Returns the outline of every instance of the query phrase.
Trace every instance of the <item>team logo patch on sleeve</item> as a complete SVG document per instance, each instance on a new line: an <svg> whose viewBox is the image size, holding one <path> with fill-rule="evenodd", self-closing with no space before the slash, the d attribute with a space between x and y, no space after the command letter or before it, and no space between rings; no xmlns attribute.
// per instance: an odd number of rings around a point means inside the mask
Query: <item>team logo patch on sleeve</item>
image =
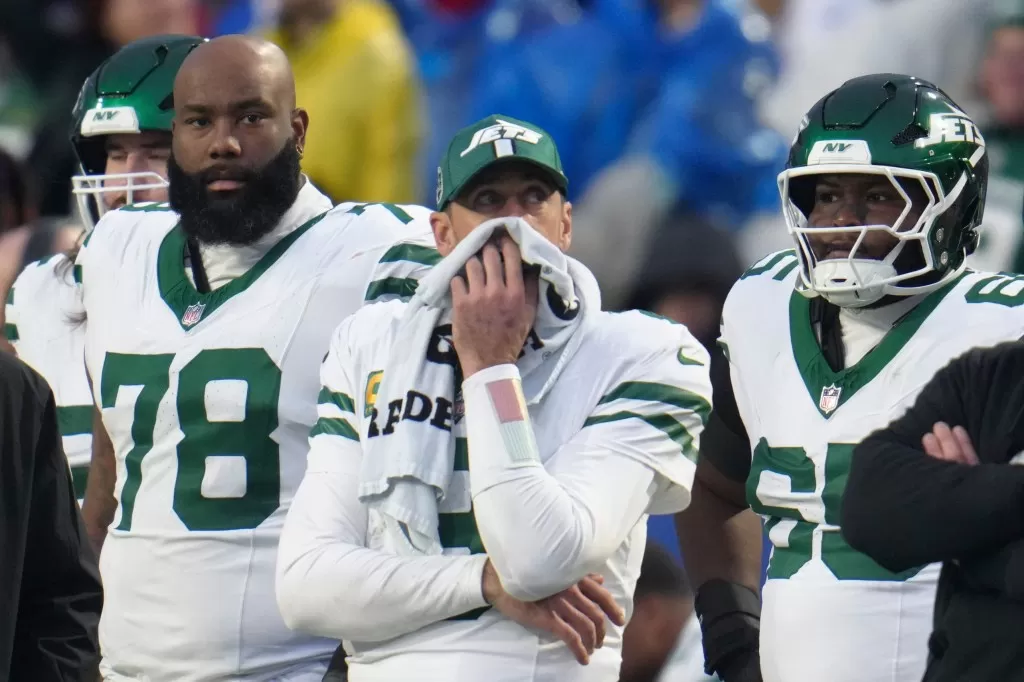
<svg viewBox="0 0 1024 682"><path fill-rule="evenodd" d="M377 370L368 374L364 395L364 417L371 417L383 375L383 370Z"/></svg>
<svg viewBox="0 0 1024 682"><path fill-rule="evenodd" d="M829 414L837 408L839 403L842 388L834 384L822 388L819 402L819 406L822 412Z"/></svg>
<svg viewBox="0 0 1024 682"><path fill-rule="evenodd" d="M198 323L201 319L206 305L202 303L197 303L188 306L183 314L181 322L186 327L191 327Z"/></svg>

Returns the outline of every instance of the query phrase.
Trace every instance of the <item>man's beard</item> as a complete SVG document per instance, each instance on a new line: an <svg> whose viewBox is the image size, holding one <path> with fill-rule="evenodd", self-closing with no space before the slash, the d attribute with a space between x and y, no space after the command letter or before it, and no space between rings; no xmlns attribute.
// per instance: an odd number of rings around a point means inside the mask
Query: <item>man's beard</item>
<svg viewBox="0 0 1024 682"><path fill-rule="evenodd" d="M182 229L190 237L204 244L250 245L273 230L296 199L301 183L300 158L294 140L289 139L278 154L262 168L230 167L210 168L194 174L186 173L177 163L173 155L168 160L169 204L180 216ZM208 188L208 183L218 179L243 180L245 185L225 198L216 198Z"/></svg>

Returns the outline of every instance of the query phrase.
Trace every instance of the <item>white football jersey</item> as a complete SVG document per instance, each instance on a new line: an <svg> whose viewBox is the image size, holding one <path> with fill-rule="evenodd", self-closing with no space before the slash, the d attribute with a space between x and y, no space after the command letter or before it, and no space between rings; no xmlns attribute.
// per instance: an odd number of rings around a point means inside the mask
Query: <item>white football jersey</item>
<svg viewBox="0 0 1024 682"><path fill-rule="evenodd" d="M710 410L711 392L707 353L682 325L636 312L618 313L598 312L580 328L584 338L551 391L539 405L530 405L529 412L542 461L550 468L557 452L572 439L587 436L590 442L613 441L633 444L632 455L658 473L659 486L648 509L650 513L672 513L688 505L700 435ZM407 680L466 682L477 681L616 682L621 661L622 629L609 623L604 647L595 651L588 666L580 666L560 641L524 628L492 609L480 609L383 642L348 642L350 679L396 682ZM337 439L339 448L368 438L374 429L374 402L406 305L402 302L365 306L340 327L330 350L341 370L334 372L325 364L320 424L313 430L313 439ZM469 476L470 456L464 421L455 416L451 429L457 443L452 478L439 507L439 535L446 554L477 554L485 552L473 513ZM646 540L646 515L642 516L601 570L607 588L629 616ZM450 352L450 325L440 325L435 331L439 353ZM367 533L369 548L387 552L386 539L373 531ZM370 510L369 528L379 527L376 510ZM318 452L325 457L341 455L332 447ZM443 399L436 398L436 410L445 410Z"/></svg>
<svg viewBox="0 0 1024 682"><path fill-rule="evenodd" d="M100 629L102 672L107 680L189 681L256 680L319 680L337 643L287 630L275 604L274 567L280 529L305 468L309 431L316 421L320 366L336 326L363 303L369 283L388 279L382 295L410 288L389 273L405 269L400 258L417 244L433 245L425 207L347 204L322 214L330 202L308 184L282 222L297 225L243 275L208 293L199 293L185 270L186 241L175 214L164 204L135 205L107 214L90 235L78 260L88 320L85 353L96 401L117 454L116 512L100 557L105 600ZM414 245L395 243L408 237Z"/></svg>
<svg viewBox="0 0 1024 682"><path fill-rule="evenodd" d="M93 406L84 361L85 325L80 295L73 278L73 264L61 253L26 266L8 293L5 310L5 334L23 361L44 377L53 391L57 408L57 416L65 453L71 468L76 496L81 500L84 495L91 454Z"/></svg>
<svg viewBox="0 0 1024 682"><path fill-rule="evenodd" d="M772 547L761 620L761 659L764 682L819 680L841 682L918 682L924 674L938 568L935 564L894 575L848 545L840 533L840 508L853 448L868 435L902 415L935 372L972 347L990 346L1024 334L1024 277L968 271L956 281L922 299L861 360L837 373L825 361L809 318L809 300L794 290L798 261L791 250L767 256L744 274L732 289L724 309L721 341L728 356L737 405L754 453L747 483L747 501L764 519Z"/></svg>

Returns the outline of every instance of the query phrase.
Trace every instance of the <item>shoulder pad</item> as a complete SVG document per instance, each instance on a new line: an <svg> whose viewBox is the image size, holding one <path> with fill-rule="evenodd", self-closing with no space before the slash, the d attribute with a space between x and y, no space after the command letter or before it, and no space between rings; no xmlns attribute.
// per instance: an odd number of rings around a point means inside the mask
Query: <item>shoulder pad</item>
<svg viewBox="0 0 1024 682"><path fill-rule="evenodd" d="M613 349L628 350L638 357L645 357L651 353L659 353L671 346L677 353L677 360L684 365L697 365L708 366L709 360L708 353L684 325L668 318L646 311L633 310L621 312L602 312L598 319L603 321L597 331L599 338Z"/></svg>
<svg viewBox="0 0 1024 682"><path fill-rule="evenodd" d="M743 273L740 277L740 281L755 277L759 277L768 280L780 282L785 281L789 275L795 271L799 263L795 250L789 249L771 254L761 259Z"/></svg>
<svg viewBox="0 0 1024 682"><path fill-rule="evenodd" d="M407 307L407 302L396 299L386 301L374 302L363 306L343 321L338 331L344 342L350 349L354 350L360 347L377 345L386 339L392 327L400 321Z"/></svg>
<svg viewBox="0 0 1024 682"><path fill-rule="evenodd" d="M113 213L124 212L173 212L173 210L168 202L142 202L133 204L126 205L118 209Z"/></svg>

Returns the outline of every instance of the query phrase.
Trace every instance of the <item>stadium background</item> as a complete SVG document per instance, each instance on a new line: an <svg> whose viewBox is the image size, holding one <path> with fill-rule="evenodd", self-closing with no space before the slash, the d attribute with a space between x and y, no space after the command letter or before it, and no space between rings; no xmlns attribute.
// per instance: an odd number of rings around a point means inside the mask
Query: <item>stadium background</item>
<svg viewBox="0 0 1024 682"><path fill-rule="evenodd" d="M76 163L68 140L71 110L82 82L103 59L131 40L160 33L222 34L248 32L267 36L285 48L295 68L299 104L310 111L311 127L303 170L336 202L351 200L433 204L437 157L455 130L492 112L536 122L553 134L563 156L575 218L573 254L590 266L602 284L607 308L643 307L685 322L706 345L714 342L720 306L733 280L752 261L789 241L780 215L776 179L802 114L816 99L849 77L886 70L932 79L979 122L988 142L992 174L982 247L974 257L977 268L1020 272L1024 267L1021 212L1024 189L1024 95L1024 0L6 0L0 4L0 296L25 264L70 246L81 232L69 188ZM651 518L651 537L679 557L669 518Z"/></svg>

